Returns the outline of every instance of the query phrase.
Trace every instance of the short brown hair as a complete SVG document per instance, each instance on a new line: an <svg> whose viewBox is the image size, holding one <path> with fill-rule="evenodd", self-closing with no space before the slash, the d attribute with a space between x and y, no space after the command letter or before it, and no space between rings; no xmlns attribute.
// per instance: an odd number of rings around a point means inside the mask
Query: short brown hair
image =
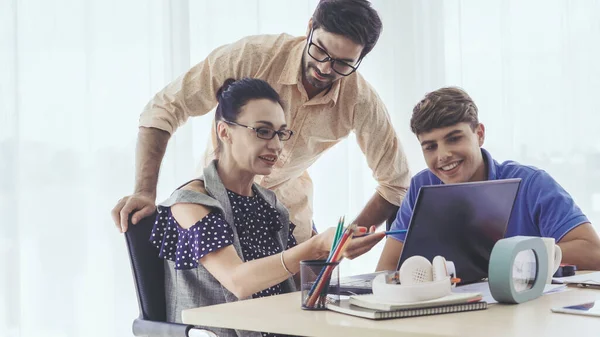
<svg viewBox="0 0 600 337"><path fill-rule="evenodd" d="M478 114L478 109L471 97L463 90L457 87L445 87L429 93L413 108L413 112L410 123L412 132L417 135L439 128L451 126L460 123L465 122L470 124L473 131L479 125Z"/></svg>
<svg viewBox="0 0 600 337"><path fill-rule="evenodd" d="M323 28L325 31L343 36L364 47L360 56L361 59L369 53L373 49L379 38L383 28L381 20L376 10L372 7L370 2L366 0L320 0L312 16L313 29Z"/></svg>

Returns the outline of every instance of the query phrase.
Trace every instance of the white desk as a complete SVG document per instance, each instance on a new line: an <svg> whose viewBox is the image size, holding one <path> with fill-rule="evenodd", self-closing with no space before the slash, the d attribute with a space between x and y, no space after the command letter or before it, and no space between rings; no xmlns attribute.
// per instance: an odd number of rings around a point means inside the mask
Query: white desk
<svg viewBox="0 0 600 337"><path fill-rule="evenodd" d="M489 306L487 310L459 313L377 321L326 311L307 311L300 308L300 292L186 310L182 314L183 322L189 324L298 335L303 336L345 336L349 337L380 336L384 337L419 336L483 336L488 337L503 336L522 336L526 337L545 336L575 337L584 336L600 337L600 318L552 313L549 308L582 303L600 299L600 290L570 288L566 291L548 294L532 301L517 305L494 304Z"/></svg>

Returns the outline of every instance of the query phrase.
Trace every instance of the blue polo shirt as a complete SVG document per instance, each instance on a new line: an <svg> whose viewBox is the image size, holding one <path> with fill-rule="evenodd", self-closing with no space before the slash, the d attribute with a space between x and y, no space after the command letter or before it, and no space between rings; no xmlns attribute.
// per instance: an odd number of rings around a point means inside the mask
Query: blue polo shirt
<svg viewBox="0 0 600 337"><path fill-rule="evenodd" d="M519 235L547 237L553 237L557 242L572 229L579 225L589 221L568 193L546 172L535 167L522 165L513 161L508 161L501 163L496 162L485 149L481 149L488 169L488 180L496 180L514 178L522 178L506 231L505 238ZM407 229L415 204L420 186L444 184L428 168L416 174L412 179L409 190L402 204L392 225L392 230ZM405 234L390 235L395 239L404 242Z"/></svg>

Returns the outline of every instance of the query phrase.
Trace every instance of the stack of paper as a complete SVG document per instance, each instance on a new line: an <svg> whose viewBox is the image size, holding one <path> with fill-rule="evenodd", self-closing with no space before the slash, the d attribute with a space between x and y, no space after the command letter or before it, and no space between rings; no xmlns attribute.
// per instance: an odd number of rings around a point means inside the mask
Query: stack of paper
<svg viewBox="0 0 600 337"><path fill-rule="evenodd" d="M490 291L488 282L480 282L454 288L453 291L455 293L467 293L478 292L482 294L483 300L489 304L498 303L492 296ZM566 286L562 284L547 284L544 289L544 294L546 294L565 290Z"/></svg>
<svg viewBox="0 0 600 337"><path fill-rule="evenodd" d="M578 275L566 277L555 278L553 279L564 283L565 284L574 284L582 286L593 287L600 287L600 272L592 272L590 273L580 274Z"/></svg>
<svg viewBox="0 0 600 337"><path fill-rule="evenodd" d="M480 293L461 293L459 294L453 294L437 299L426 301L411 303L403 303L385 302L371 294L350 296L350 298L341 300L339 303L327 303L327 309L349 315L378 320L379 319L402 318L429 315L452 313L487 309L487 303L483 301Z"/></svg>

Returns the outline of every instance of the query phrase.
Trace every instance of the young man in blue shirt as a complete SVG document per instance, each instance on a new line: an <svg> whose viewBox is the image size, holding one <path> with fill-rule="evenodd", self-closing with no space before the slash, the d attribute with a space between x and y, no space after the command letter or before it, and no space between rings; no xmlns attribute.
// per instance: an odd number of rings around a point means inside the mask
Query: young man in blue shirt
<svg viewBox="0 0 600 337"><path fill-rule="evenodd" d="M392 225L392 230L404 229L408 227L420 186L514 178L522 178L521 184L507 228L506 237L519 235L549 237L555 238L563 253L563 263L575 264L580 269L600 270L600 240L597 233L570 195L547 172L534 167L522 165L514 161L498 162L483 148L485 129L478 119L478 109L467 93L457 88L443 88L427 94L414 108L410 127L419 140L428 169L421 171L412 178L409 190ZM402 250L405 234L388 236L376 270L395 270Z"/></svg>

